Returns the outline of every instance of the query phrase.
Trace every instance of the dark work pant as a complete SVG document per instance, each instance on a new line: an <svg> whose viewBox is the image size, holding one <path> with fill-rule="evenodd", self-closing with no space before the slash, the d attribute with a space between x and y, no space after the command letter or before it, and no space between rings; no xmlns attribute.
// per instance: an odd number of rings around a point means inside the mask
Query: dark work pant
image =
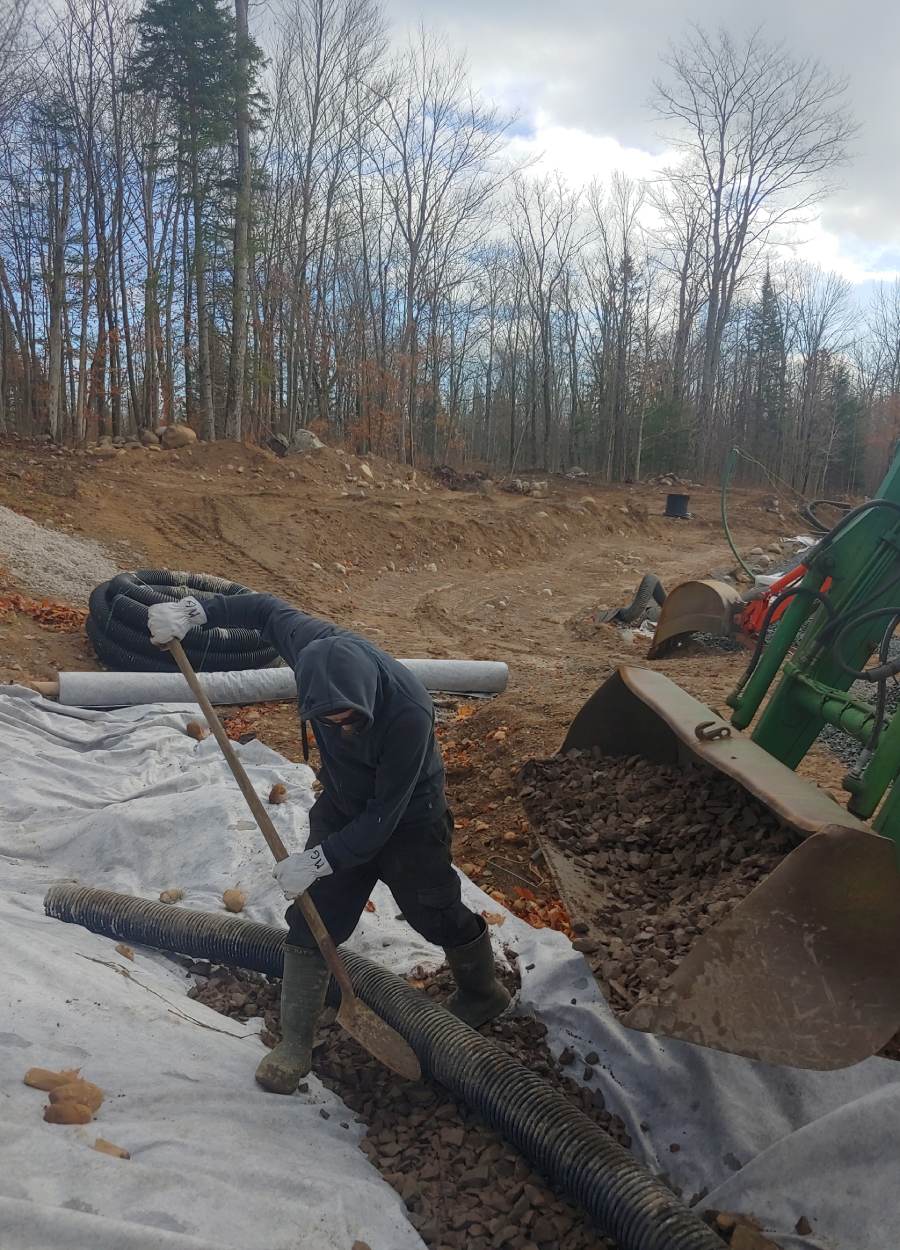
<svg viewBox="0 0 900 1250"><path fill-rule="evenodd" d="M406 921L426 940L441 947L459 946L475 940L482 930L480 919L461 902L460 881L451 864L452 816L449 811L434 821L401 823L379 853L369 862L316 880L309 891L334 942L343 943L354 930L378 879L386 883ZM322 793L310 811L310 834L306 848L320 844L329 834L344 827L349 819ZM293 903L285 914L290 927L287 943L308 948L316 945L298 908Z"/></svg>

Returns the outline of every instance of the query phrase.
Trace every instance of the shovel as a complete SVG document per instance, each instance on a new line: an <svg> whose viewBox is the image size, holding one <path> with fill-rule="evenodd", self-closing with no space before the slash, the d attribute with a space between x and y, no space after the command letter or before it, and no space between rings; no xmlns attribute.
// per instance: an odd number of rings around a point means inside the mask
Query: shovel
<svg viewBox="0 0 900 1250"><path fill-rule="evenodd" d="M308 892L298 896L295 900L341 993L341 1002L336 1021L371 1054L389 1069L405 1079L415 1081L421 1078L421 1069L414 1051L401 1036L356 996L345 965ZM276 861L285 859L288 853L273 823L254 788L179 641L173 639L168 648L202 710L210 727Z"/></svg>

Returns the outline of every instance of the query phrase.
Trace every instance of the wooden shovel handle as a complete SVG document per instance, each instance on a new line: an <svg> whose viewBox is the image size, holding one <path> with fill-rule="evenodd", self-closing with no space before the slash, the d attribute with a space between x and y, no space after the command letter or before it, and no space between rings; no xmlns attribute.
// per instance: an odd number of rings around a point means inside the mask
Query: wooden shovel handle
<svg viewBox="0 0 900 1250"><path fill-rule="evenodd" d="M198 703L276 861L280 861L288 857L288 851L238 757L213 707L201 685L179 641L172 639L168 648ZM344 999L348 1003L356 997L347 971L334 942L327 930L319 912L306 891L294 899L301 912L331 973L337 981Z"/></svg>

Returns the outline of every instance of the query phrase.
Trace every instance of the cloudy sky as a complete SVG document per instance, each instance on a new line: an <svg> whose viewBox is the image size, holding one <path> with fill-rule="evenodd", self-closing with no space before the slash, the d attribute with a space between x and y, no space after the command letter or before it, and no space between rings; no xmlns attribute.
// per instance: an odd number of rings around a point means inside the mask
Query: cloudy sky
<svg viewBox="0 0 900 1250"><path fill-rule="evenodd" d="M660 56L693 20L712 30L723 25L735 38L747 32L748 10L770 40L782 40L795 56L817 58L835 74L849 78L847 102L860 126L851 163L840 175L844 187L822 205L817 220L803 229L802 254L864 286L900 272L900 6L892 0L756 0L752 6L745 0L387 0L387 12L398 37L420 22L443 33L454 46L467 51L475 83L482 92L518 113L516 151L530 155L541 154L544 166L559 168L575 185L619 167L636 176L659 168L665 162L665 141L648 105L654 77L661 73Z"/></svg>

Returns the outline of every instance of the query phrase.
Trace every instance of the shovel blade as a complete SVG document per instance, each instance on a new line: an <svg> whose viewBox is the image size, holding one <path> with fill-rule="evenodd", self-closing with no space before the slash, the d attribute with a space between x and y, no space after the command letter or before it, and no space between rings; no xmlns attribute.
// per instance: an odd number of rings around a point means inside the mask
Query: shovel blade
<svg viewBox="0 0 900 1250"><path fill-rule="evenodd" d="M806 839L722 921L704 935L680 963L657 1004L636 1006L623 1020L628 1026L773 1063L822 1070L851 1066L883 1048L900 1026L900 982L895 959L900 945L900 883L892 841L859 829L832 826Z"/></svg>
<svg viewBox="0 0 900 1250"><path fill-rule="evenodd" d="M386 1067L404 1079L416 1081L421 1079L421 1068L415 1052L400 1034L357 998L344 995L337 1016L337 1023L366 1050Z"/></svg>

